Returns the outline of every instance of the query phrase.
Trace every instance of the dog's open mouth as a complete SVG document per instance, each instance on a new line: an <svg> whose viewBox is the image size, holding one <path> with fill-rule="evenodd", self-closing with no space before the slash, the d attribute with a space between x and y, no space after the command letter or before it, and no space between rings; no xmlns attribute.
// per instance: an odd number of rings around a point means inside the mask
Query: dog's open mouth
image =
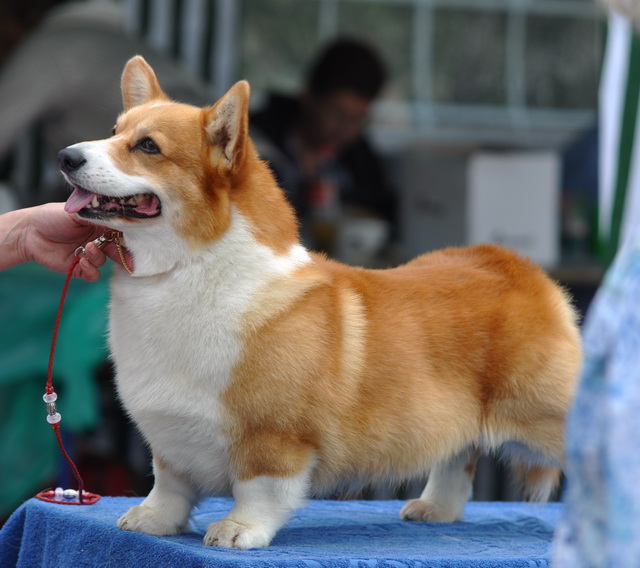
<svg viewBox="0 0 640 568"><path fill-rule="evenodd" d="M77 213L80 217L104 219L117 217L143 219L156 217L161 214L161 203L156 195L149 193L144 193L123 197L116 197L97 194L76 186L65 204L65 210L69 213Z"/></svg>

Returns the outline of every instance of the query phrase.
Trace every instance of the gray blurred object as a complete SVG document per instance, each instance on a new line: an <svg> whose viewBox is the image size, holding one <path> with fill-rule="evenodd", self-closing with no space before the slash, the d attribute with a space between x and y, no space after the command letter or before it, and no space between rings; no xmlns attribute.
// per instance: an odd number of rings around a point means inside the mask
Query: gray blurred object
<svg viewBox="0 0 640 568"><path fill-rule="evenodd" d="M181 101L202 105L212 100L205 86L187 72L168 55L161 53L125 29L123 12L120 4L109 2L66 3L50 11L40 25L28 34L6 61L0 73L0 158L4 158L11 150L15 151L14 171L11 181L18 191L18 203L24 206L46 201L65 199L67 195L58 175L56 155L59 149L80 141L109 137L116 119L122 108L119 81L125 62L134 55L142 54L155 69L168 94Z"/></svg>

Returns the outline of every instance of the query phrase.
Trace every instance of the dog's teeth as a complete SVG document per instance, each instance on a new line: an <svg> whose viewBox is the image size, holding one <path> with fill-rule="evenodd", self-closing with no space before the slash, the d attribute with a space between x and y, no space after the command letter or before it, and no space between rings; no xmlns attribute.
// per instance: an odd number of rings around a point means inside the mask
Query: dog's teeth
<svg viewBox="0 0 640 568"><path fill-rule="evenodd" d="M137 205L137 200L135 196L131 197L126 200L126 204L131 205Z"/></svg>
<svg viewBox="0 0 640 568"><path fill-rule="evenodd" d="M95 208L99 207L100 203L98 198L95 194L91 202L91 206Z"/></svg>

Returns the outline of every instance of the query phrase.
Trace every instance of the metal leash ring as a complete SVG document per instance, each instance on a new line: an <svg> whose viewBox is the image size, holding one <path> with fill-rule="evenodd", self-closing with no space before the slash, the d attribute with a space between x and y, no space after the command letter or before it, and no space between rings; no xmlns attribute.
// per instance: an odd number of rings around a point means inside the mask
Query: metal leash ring
<svg viewBox="0 0 640 568"><path fill-rule="evenodd" d="M93 242L100 250L107 242L114 242L117 246L121 246L121 237L119 232L115 231L110 231L102 235L94 240ZM74 254L76 256L83 256L86 254L86 250L84 246L80 246L75 249Z"/></svg>

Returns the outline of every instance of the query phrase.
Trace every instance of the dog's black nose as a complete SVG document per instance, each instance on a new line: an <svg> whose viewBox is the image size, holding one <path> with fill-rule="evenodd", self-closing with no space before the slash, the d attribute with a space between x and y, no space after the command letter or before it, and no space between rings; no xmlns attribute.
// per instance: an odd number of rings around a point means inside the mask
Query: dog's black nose
<svg viewBox="0 0 640 568"><path fill-rule="evenodd" d="M59 164L62 171L66 173L70 173L80 168L86 161L83 154L80 150L69 147L59 151L58 156Z"/></svg>

